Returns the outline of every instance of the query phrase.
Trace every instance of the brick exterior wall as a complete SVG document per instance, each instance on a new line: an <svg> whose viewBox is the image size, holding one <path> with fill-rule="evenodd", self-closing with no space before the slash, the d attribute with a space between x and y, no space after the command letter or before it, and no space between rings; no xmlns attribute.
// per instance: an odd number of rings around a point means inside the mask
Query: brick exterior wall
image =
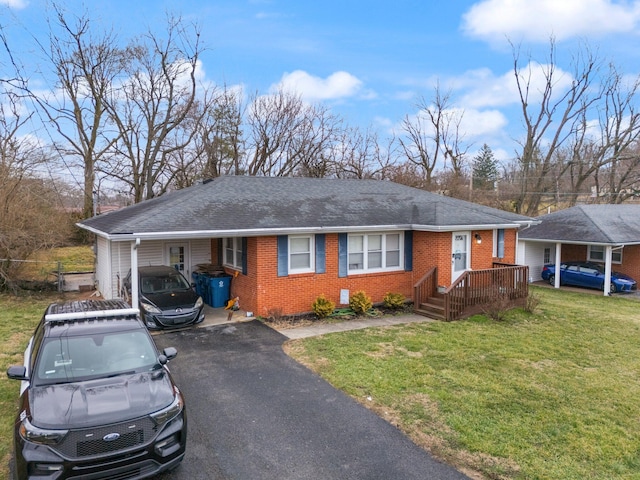
<svg viewBox="0 0 640 480"><path fill-rule="evenodd" d="M253 237L247 238L247 276L240 273L231 280L231 296L240 296L240 308L257 316L288 315L310 311L313 302L321 293L339 305L341 289L348 289L350 295L362 289L376 303L381 302L387 292L402 293L409 301L413 295L413 286L427 271L436 266L438 270L438 285L448 286L451 282L452 232L423 232L413 231L413 271L408 272L402 271L352 275L342 278L338 277L338 234L327 234L325 238L326 272L322 274L296 274L283 277L277 277L277 236ZM493 258L493 230L471 231L471 266L474 270L491 268L494 261L514 264L516 252L516 230L505 230L505 259ZM217 239L211 241L212 259L218 259ZM476 232L482 236L482 242L479 246L473 239ZM227 273L235 276L236 271L226 268Z"/></svg>

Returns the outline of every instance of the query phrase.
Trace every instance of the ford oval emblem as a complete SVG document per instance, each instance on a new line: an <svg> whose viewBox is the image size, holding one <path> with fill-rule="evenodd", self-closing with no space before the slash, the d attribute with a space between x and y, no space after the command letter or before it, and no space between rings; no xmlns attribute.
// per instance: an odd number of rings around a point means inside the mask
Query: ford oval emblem
<svg viewBox="0 0 640 480"><path fill-rule="evenodd" d="M103 437L103 440L107 442L111 442L116 440L120 438L120 434L118 433L109 433Z"/></svg>

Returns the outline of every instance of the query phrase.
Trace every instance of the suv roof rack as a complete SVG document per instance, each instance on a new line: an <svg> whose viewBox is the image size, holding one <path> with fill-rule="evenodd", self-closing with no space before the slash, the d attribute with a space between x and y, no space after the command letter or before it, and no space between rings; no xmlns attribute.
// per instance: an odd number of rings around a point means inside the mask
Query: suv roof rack
<svg viewBox="0 0 640 480"><path fill-rule="evenodd" d="M44 318L46 322L69 321L88 319L94 319L110 317L114 318L129 317L135 317L139 315L139 310L134 308L127 309L118 309L94 311L85 311L64 313L46 314Z"/></svg>

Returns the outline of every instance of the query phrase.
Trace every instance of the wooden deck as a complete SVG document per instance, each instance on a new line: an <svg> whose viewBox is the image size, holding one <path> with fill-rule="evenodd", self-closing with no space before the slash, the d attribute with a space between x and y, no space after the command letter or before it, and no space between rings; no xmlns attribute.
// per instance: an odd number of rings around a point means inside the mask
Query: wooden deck
<svg viewBox="0 0 640 480"><path fill-rule="evenodd" d="M461 319L483 311L490 306L499 302L507 308L511 308L525 305L528 295L528 267L516 265L494 264L494 268L482 270L467 271L448 287L439 291L437 279L437 268L431 268L414 287L414 312L435 319L450 321Z"/></svg>

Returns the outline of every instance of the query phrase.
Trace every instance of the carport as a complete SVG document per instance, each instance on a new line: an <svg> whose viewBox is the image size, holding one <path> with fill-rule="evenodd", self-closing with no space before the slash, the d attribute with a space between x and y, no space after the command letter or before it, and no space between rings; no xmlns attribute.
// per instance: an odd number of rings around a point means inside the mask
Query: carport
<svg viewBox="0 0 640 480"><path fill-rule="evenodd" d="M635 278L640 278L640 205L581 205L539 217L541 223L522 230L519 235L518 254L518 263L528 265L532 276L531 280L535 282L543 265L553 263L558 273L563 261L577 260L590 261L602 264L605 270L604 281L604 295L608 297L611 284L611 274L614 264L616 269ZM560 288L560 275L555 275L555 288Z"/></svg>

